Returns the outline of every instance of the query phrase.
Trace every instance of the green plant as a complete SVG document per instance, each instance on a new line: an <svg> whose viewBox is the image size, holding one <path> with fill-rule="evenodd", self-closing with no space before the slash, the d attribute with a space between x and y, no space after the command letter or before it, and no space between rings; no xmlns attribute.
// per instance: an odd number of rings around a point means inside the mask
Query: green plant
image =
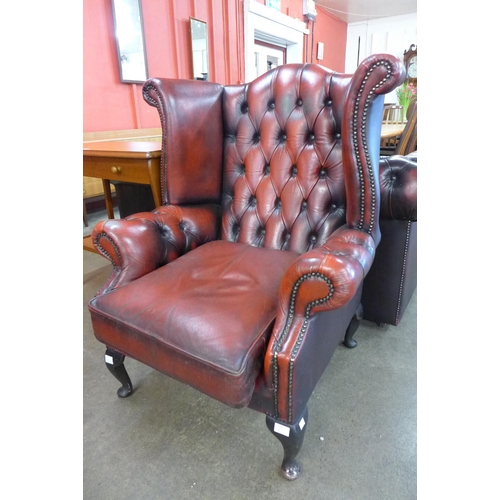
<svg viewBox="0 0 500 500"><path fill-rule="evenodd" d="M403 106L404 115L405 117L410 103L417 95L417 87L413 83L409 83L406 81L396 90L396 94L398 101L399 105Z"/></svg>

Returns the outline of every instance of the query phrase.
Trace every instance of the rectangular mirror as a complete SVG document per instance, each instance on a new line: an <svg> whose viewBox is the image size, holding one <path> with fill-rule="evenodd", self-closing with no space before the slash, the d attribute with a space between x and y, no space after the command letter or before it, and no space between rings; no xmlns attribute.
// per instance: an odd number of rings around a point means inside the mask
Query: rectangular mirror
<svg viewBox="0 0 500 500"><path fill-rule="evenodd" d="M127 83L143 83L148 79L148 75L142 15L141 0L112 0L113 6L113 13L119 65L121 81Z"/></svg>
<svg viewBox="0 0 500 500"><path fill-rule="evenodd" d="M206 22L201 21L194 18L190 17L190 24L191 44L193 68L193 78L197 80L208 80L208 46L207 27Z"/></svg>

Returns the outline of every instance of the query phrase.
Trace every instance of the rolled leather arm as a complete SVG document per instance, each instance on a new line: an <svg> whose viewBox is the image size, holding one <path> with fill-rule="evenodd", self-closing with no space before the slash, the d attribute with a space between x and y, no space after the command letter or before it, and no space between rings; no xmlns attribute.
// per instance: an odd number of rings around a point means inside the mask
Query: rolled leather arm
<svg viewBox="0 0 500 500"><path fill-rule="evenodd" d="M111 219L99 222L92 231L92 238L95 248L105 257L110 260L113 266L113 272L105 286L99 291L99 295L124 285L166 264L202 244L217 238L220 225L220 209L219 205L183 206L166 205L149 212L141 212L122 219Z"/></svg>
<svg viewBox="0 0 500 500"><path fill-rule="evenodd" d="M279 307L273 332L265 354L264 369L266 383L268 387L278 391L278 416L284 420L287 418L289 364L297 357L300 347L307 342L307 326L310 316L320 311L340 308L353 298L373 262L376 246L372 236L362 231L343 226L334 232L322 246L304 253L293 262L282 280L279 293Z"/></svg>
<svg viewBox="0 0 500 500"><path fill-rule="evenodd" d="M417 157L416 152L407 156L394 155L390 157L382 158L379 165L379 175L381 199L380 219L387 219L417 221Z"/></svg>
<svg viewBox="0 0 500 500"><path fill-rule="evenodd" d="M284 319L289 313L292 307L294 316L303 318L311 307L313 312L340 308L353 297L365 275L371 267L375 253L375 244L370 234L343 226L332 234L322 246L307 252L296 259L285 275L280 286L279 311L278 316Z"/></svg>

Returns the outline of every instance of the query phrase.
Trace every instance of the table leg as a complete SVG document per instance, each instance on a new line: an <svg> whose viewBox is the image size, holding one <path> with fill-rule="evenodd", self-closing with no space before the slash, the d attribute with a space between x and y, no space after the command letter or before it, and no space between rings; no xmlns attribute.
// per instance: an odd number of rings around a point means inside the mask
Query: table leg
<svg viewBox="0 0 500 500"><path fill-rule="evenodd" d="M107 179L102 179L104 194L105 201L108 217L110 219L114 219L114 213L113 204L110 185L110 181Z"/></svg>
<svg viewBox="0 0 500 500"><path fill-rule="evenodd" d="M152 192L153 197L155 204L156 207L160 207L162 205L161 196L161 192L159 187L156 183L152 182L150 185Z"/></svg>
<svg viewBox="0 0 500 500"><path fill-rule="evenodd" d="M148 167L148 171L151 189L156 208L162 206L162 202L160 182L159 183L160 177L160 163L158 158L155 162L149 162Z"/></svg>
<svg viewBox="0 0 500 500"><path fill-rule="evenodd" d="M83 199L83 219L85 227L88 227L88 216L87 212L85 199Z"/></svg>

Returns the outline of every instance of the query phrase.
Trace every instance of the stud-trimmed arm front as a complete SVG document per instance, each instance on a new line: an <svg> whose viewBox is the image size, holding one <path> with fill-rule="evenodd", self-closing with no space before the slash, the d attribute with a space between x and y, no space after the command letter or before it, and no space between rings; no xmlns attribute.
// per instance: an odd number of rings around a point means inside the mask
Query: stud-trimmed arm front
<svg viewBox="0 0 500 500"><path fill-rule="evenodd" d="M202 244L212 240L217 239L220 225L220 206L214 205L194 206L196 207L167 205L158 208L151 212L138 213L123 219L111 219L99 222L92 231L92 238L95 248L113 264L113 272L105 286L100 290L99 294L105 293L132 281L166 264Z"/></svg>
<svg viewBox="0 0 500 500"><path fill-rule="evenodd" d="M333 233L331 237L321 247L307 252L296 259L283 278L280 289L278 311L273 333L267 348L264 366L267 386L273 388L275 395L275 416L283 421L294 422L296 398L291 397L291 391L305 392L300 388L302 381L293 379L293 366L297 363L302 352L306 352L310 363L314 363L323 356L312 354L310 349L321 348L321 344L308 338L310 318L317 312L340 309L350 301L356 294L373 261L376 246L373 237L362 231L343 226ZM317 381L313 383L309 380L304 383L313 389ZM317 370L318 379L326 365Z"/></svg>

